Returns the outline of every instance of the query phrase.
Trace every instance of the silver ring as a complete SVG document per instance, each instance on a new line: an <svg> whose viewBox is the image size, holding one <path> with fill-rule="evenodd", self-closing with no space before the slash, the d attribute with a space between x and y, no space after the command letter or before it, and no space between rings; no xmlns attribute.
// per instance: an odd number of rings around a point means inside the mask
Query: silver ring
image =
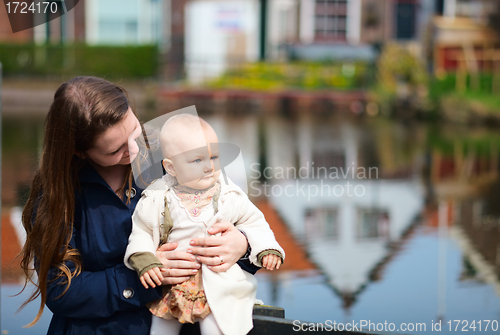
<svg viewBox="0 0 500 335"><path fill-rule="evenodd" d="M220 260L220 264L221 266L224 262L224 260L222 259L223 258L219 256Z"/></svg>

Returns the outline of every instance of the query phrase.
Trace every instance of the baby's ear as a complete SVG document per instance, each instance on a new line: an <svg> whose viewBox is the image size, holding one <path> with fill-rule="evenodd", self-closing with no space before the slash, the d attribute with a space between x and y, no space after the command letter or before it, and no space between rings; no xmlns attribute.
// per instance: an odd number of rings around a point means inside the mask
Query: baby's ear
<svg viewBox="0 0 500 335"><path fill-rule="evenodd" d="M172 162L170 159L165 158L164 160L163 158L162 164L167 173L174 177L176 177L176 173Z"/></svg>

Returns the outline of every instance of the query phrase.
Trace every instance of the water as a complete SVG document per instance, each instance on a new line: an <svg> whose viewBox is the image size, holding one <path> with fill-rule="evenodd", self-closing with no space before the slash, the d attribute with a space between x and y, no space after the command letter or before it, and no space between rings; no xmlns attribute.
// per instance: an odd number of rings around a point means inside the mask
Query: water
<svg viewBox="0 0 500 335"><path fill-rule="evenodd" d="M259 276L259 285L258 295L278 306L286 306L286 317L290 319L298 319L310 322L322 322L353 323L369 322L376 324L393 323L396 331L404 333L429 333L439 318L440 303L444 305L444 319L441 333L454 333L445 327L450 320L499 320L500 305L498 294L490 285L477 282L461 282L457 280L462 270L461 250L452 238L446 238L446 284L444 288L445 300L440 302L438 298L440 294L439 282L437 252L440 241L436 233L419 227L408 243L384 270L383 278L366 286L350 308L343 308L342 298L330 287L324 275L318 274L302 277L297 273L278 274L277 285L273 288L273 279L267 275ZM415 332L399 329L404 324L425 325L427 331ZM455 330L456 322L452 322L452 330Z"/></svg>
<svg viewBox="0 0 500 335"><path fill-rule="evenodd" d="M17 311L22 304L30 295L33 287L29 286L26 291L19 295L18 294L22 286L18 284L2 283L1 290L1 320L2 334L12 334L35 335L44 334L48 328L51 316L50 311L46 310L43 314L41 320L33 327L28 328L22 327L32 322L37 313L40 302L38 300L20 312Z"/></svg>
<svg viewBox="0 0 500 335"><path fill-rule="evenodd" d="M265 215L288 255L282 270L275 272L260 271L257 275L259 282L258 295L265 303L285 308L286 318L311 322L310 327L318 323L362 326L413 334L434 332L451 333L463 329L473 330L472 321L477 331L481 320L481 333L490 334L500 318L500 286L498 265L500 261L500 225L498 169L500 138L493 130L441 127L418 124L405 124L383 119L353 119L349 117L301 116L296 118L243 116L225 116L206 116L218 134L220 141L237 144L241 149L248 180L248 192ZM21 328L36 316L37 304L33 303L20 313L13 314L26 296L8 297L20 289L22 274L10 263L14 256L6 252L6 236L10 236L9 249L19 248L15 231L16 212L9 209L21 204L38 157L38 151L43 131L41 116L27 119L6 118L3 123L4 131L2 248L2 332L12 334L44 333L50 319L50 311L45 311L42 320L32 329ZM491 320L485 332L486 320Z"/></svg>

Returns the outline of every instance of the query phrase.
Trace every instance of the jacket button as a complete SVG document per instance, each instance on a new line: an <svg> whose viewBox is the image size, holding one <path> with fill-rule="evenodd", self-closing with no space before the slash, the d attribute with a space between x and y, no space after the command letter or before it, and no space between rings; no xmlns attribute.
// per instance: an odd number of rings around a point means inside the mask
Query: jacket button
<svg viewBox="0 0 500 335"><path fill-rule="evenodd" d="M126 196L131 198L132 200L135 197L136 193L136 192L135 188L131 188L129 192L128 188L125 192L125 194Z"/></svg>
<svg viewBox="0 0 500 335"><path fill-rule="evenodd" d="M124 298L129 299L133 297L134 293L134 292L132 288L128 288L124 290L123 293Z"/></svg>

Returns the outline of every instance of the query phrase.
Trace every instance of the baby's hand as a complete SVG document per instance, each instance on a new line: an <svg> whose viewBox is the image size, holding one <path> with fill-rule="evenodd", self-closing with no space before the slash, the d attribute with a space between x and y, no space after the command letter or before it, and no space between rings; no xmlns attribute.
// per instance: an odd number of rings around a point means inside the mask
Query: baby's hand
<svg viewBox="0 0 500 335"><path fill-rule="evenodd" d="M278 256L274 254L269 254L265 256L264 256L262 260L262 264L264 268L271 271L275 269L279 269L281 264L281 257Z"/></svg>
<svg viewBox="0 0 500 335"><path fill-rule="evenodd" d="M157 284L159 287L162 283L162 280L163 276L160 272L165 270L158 267L156 267L149 270L143 274L140 278L140 280L143 285L147 290L148 287L148 283L151 287L155 288Z"/></svg>

